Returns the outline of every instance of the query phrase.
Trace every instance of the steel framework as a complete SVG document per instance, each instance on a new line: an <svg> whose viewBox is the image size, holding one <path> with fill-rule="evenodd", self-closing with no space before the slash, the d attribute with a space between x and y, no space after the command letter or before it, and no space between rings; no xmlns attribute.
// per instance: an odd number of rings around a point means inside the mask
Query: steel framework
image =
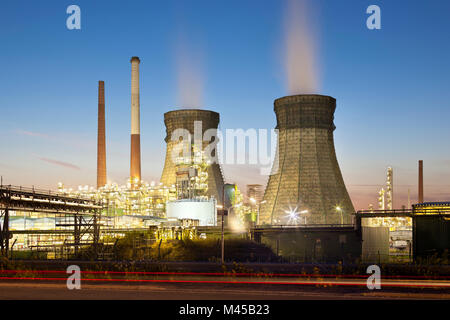
<svg viewBox="0 0 450 320"><path fill-rule="evenodd" d="M25 230L21 233L37 236L45 234L49 236L46 241L38 241L35 247L42 250L59 247L63 253L78 253L81 246L92 246L95 252L98 245L100 228L100 218L102 209L102 205L97 201L80 197L74 197L63 195L50 191L31 188L25 188L20 186L0 185L0 221L2 222L0 228L0 242L1 254L8 257L9 243L13 233L19 232L9 230L10 212L31 212L53 217L55 221L55 227L51 230Z"/></svg>

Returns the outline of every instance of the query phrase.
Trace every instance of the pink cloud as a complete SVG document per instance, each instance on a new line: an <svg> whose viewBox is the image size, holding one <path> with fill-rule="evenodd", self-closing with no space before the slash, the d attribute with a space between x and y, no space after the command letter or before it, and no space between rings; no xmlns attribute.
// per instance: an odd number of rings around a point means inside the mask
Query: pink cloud
<svg viewBox="0 0 450 320"><path fill-rule="evenodd" d="M28 136L32 137L36 137L51 141L58 143L61 143L65 145L70 145L79 148L85 149L89 149L95 146L95 141L72 135L64 134L58 133L60 134L49 134L43 133L24 130L19 129L14 131L16 134Z"/></svg>
<svg viewBox="0 0 450 320"><path fill-rule="evenodd" d="M81 170L81 168L73 164L57 160L47 158L43 157L38 157L38 159L46 162L60 166L77 170Z"/></svg>

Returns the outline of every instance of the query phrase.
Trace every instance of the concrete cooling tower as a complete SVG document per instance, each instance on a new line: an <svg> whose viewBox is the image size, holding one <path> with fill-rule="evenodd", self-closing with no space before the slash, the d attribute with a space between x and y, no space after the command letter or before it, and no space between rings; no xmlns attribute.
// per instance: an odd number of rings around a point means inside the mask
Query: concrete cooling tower
<svg viewBox="0 0 450 320"><path fill-rule="evenodd" d="M166 135L165 140L167 145L164 169L162 175L160 182L168 186L175 185L177 178L177 169L176 165L173 161L172 157L175 146L178 144L178 141L172 141L172 133L177 129L186 129L191 135L192 142L194 138L194 122L201 122L201 135L203 137L206 130L211 129L217 129L219 122L219 114L213 111L194 109L182 109L180 110L171 111L164 114L164 121L166 128ZM218 202L218 204L222 204L223 186L224 183L222 173L218 163L213 163L208 169L208 196L213 196ZM202 141L203 149L215 140L212 138L207 141Z"/></svg>
<svg viewBox="0 0 450 320"><path fill-rule="evenodd" d="M355 211L346 189L336 157L333 134L335 127L333 122L336 105L336 100L330 96L314 95L295 95L276 99L274 103L274 110L276 114L278 134L277 154L260 208L259 224L347 224L352 223L351 214Z"/></svg>

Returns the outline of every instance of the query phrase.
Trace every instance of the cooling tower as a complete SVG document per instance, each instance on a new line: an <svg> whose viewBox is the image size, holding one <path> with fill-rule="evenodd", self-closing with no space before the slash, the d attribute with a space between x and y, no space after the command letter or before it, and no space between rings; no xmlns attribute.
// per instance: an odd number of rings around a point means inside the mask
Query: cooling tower
<svg viewBox="0 0 450 320"><path fill-rule="evenodd" d="M139 69L140 59L137 57L132 57L130 61L131 63L131 131L131 140L130 163L130 178L134 179L141 180L141 167L140 144L140 106L139 83Z"/></svg>
<svg viewBox="0 0 450 320"><path fill-rule="evenodd" d="M347 224L352 222L353 206L345 186L335 153L333 133L335 127L333 122L336 105L336 101L333 97L318 95L293 95L274 100L274 109L277 119L278 139L276 159L274 163L260 208L259 224Z"/></svg>
<svg viewBox="0 0 450 320"><path fill-rule="evenodd" d="M106 153L105 130L105 104L104 85L104 81L99 81L98 86L98 131L97 160L97 188L103 187L107 183L106 166Z"/></svg>
<svg viewBox="0 0 450 320"><path fill-rule="evenodd" d="M203 137L206 130L211 129L215 129L217 130L219 122L219 114L213 111L194 109L183 109L179 110L171 111L164 114L164 121L166 128L166 135L165 140L167 145L164 169L162 175L160 182L167 186L176 185L176 174L177 170L176 165L172 159L175 149L179 142L177 141L172 141L172 133L177 129L186 129L190 134L193 142L194 136L194 123L197 122L201 123L201 136ZM222 205L223 189L223 176L219 164L217 163L212 163L208 169L208 196L214 196L218 203ZM204 148L214 141L214 137L206 141L202 141L202 147Z"/></svg>

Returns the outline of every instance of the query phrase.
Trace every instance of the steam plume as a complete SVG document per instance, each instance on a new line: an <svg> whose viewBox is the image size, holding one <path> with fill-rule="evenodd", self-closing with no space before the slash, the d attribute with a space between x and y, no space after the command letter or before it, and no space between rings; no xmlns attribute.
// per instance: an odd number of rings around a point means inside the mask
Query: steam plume
<svg viewBox="0 0 450 320"><path fill-rule="evenodd" d="M184 108L199 108L203 105L204 89L204 83L202 65L202 58L198 51L194 51L190 46L186 39L182 38L178 41L177 52L177 56L178 104Z"/></svg>
<svg viewBox="0 0 450 320"><path fill-rule="evenodd" d="M311 25L308 19L313 14L307 0L288 0L285 15L285 71L287 79L287 85L289 94L306 94L317 93L318 89L318 73L316 61L316 50L314 29Z"/></svg>

